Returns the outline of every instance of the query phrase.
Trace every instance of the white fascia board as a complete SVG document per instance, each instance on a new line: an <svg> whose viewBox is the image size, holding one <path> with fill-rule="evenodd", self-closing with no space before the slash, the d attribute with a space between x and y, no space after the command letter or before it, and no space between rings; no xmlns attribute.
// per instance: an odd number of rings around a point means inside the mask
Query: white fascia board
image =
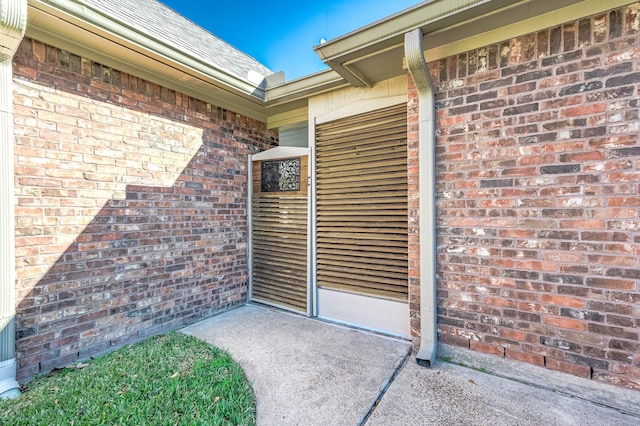
<svg viewBox="0 0 640 426"><path fill-rule="evenodd" d="M306 106L306 100L310 96L348 86L349 84L345 79L336 72L330 69L327 69L301 78L272 87L267 89L265 99L267 108L273 108L280 105L300 100L304 100Z"/></svg>

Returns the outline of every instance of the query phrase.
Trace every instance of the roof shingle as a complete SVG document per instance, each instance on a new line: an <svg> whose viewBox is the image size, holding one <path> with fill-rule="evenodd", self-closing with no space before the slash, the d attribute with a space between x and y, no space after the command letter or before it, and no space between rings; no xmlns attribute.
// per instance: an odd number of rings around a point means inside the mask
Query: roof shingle
<svg viewBox="0 0 640 426"><path fill-rule="evenodd" d="M220 39L208 31L184 17L165 5L156 0L78 0L93 9L137 31L145 34L188 55L198 59L251 84L257 85L255 80L249 78L250 70L262 76L273 74L268 68L250 56Z"/></svg>

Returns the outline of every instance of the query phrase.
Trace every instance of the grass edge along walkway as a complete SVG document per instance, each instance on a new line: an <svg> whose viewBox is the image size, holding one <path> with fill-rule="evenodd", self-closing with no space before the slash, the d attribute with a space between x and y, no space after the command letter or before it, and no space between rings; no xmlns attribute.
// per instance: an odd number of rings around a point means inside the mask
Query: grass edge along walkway
<svg viewBox="0 0 640 426"><path fill-rule="evenodd" d="M108 354L36 378L26 385L23 396L14 400L0 401L0 425L201 425L255 425L255 400L251 386L239 364L226 352L194 337L173 332L148 338L136 344L128 345Z"/></svg>

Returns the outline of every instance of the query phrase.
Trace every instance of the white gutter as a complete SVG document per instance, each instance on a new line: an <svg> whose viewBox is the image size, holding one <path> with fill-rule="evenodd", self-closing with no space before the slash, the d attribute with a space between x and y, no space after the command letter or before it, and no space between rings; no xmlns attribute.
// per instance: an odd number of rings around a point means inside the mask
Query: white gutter
<svg viewBox="0 0 640 426"><path fill-rule="evenodd" d="M435 123L434 90L423 53L422 42L423 35L419 28L405 34L405 57L410 74L418 90L419 102L419 214L420 268L420 343L419 350L416 356L418 364L431 367L436 355L437 339L436 291L436 248L435 203Z"/></svg>
<svg viewBox="0 0 640 426"><path fill-rule="evenodd" d="M0 297L0 399L16 398L21 395L16 378L15 339L15 238L14 215L14 157L12 66L13 57L24 35L26 26L27 0L0 0L0 237Z"/></svg>

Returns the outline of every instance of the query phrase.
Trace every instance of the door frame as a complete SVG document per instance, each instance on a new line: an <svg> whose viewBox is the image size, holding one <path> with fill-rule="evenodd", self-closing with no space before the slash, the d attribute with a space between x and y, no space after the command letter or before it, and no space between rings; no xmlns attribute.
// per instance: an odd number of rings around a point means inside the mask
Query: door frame
<svg viewBox="0 0 640 426"><path fill-rule="evenodd" d="M315 296L312 290L312 255L313 251L312 238L312 222L313 218L312 211L312 188L311 184L312 168L310 149L306 147L293 147L279 146L256 154L249 155L247 164L248 170L247 174L248 178L247 224L248 230L247 245L248 301L253 301L253 194L253 162L259 161L285 159L295 157L308 156L309 165L307 177L300 175L300 185L308 185L307 198L307 269L307 316L313 316L315 301ZM282 306L276 306L281 309L292 310ZM270 303L262 301L258 302L269 305Z"/></svg>

